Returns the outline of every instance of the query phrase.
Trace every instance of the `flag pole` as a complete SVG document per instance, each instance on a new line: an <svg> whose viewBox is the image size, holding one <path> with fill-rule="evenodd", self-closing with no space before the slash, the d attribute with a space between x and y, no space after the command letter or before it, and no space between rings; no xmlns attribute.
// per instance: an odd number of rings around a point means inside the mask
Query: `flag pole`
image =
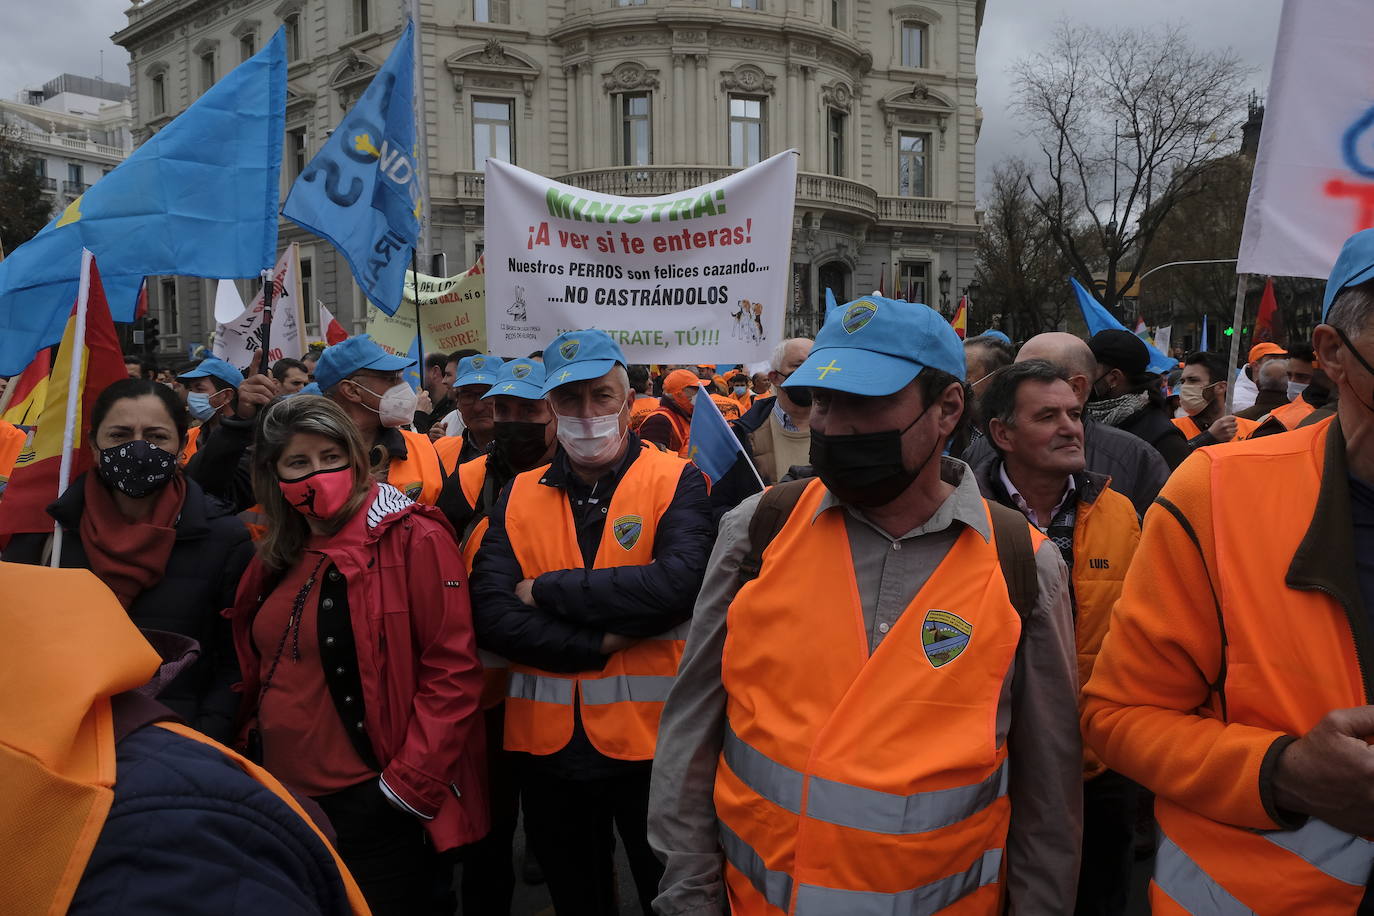
<svg viewBox="0 0 1374 916"><path fill-rule="evenodd" d="M69 376L57 496L61 497L70 483L72 469L77 409L82 390L82 371L86 362L85 339L92 262L93 254L83 247L76 315L70 360L71 365ZM58 521L54 526L50 567L60 568L63 536L63 526Z"/></svg>
<svg viewBox="0 0 1374 916"><path fill-rule="evenodd" d="M412 286L417 328L418 378L420 378L420 387L424 389L427 372L425 365L425 357L423 345L423 329L420 312L418 261L417 248L412 247Z"/></svg>
<svg viewBox="0 0 1374 916"><path fill-rule="evenodd" d="M272 320L272 313L275 290L275 280L273 269L263 270L260 276L264 284L263 297L263 311L261 345L261 353L259 369L261 374L269 375L271 370L270 347L270 339Z"/></svg>
<svg viewBox="0 0 1374 916"><path fill-rule="evenodd" d="M1232 414L1235 391L1237 361L1239 357L1241 330L1243 323L1245 299L1247 284L1247 275L1238 273L1236 294L1227 377L1227 392L1225 406L1226 414Z"/></svg>
<svg viewBox="0 0 1374 916"><path fill-rule="evenodd" d="M760 491L765 491L767 487L752 460L746 451L742 450L739 452L745 458L748 465L760 487Z"/></svg>

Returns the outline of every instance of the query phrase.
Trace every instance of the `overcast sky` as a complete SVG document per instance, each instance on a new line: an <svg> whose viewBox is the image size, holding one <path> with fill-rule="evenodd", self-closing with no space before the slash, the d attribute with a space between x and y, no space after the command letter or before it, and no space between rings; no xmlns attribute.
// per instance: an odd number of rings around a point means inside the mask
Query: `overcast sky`
<svg viewBox="0 0 1374 916"><path fill-rule="evenodd" d="M1007 109L1012 96L1009 73L1011 65L1047 39L1059 18L1097 27L1142 26L1166 22L1187 25L1197 45L1207 48L1232 47L1246 63L1256 68L1250 84L1262 94L1266 92L1282 0L1047 0L989 0L979 51L979 99L986 115L977 152L980 181L996 162L1011 154L1029 155L1035 151L1021 136L1022 128ZM127 55L109 40L109 36L124 25L128 0L46 0L40 3L10 3L0 35L0 94L9 99L24 86L37 86L63 72L97 76L103 49L105 78L124 82L128 80Z"/></svg>

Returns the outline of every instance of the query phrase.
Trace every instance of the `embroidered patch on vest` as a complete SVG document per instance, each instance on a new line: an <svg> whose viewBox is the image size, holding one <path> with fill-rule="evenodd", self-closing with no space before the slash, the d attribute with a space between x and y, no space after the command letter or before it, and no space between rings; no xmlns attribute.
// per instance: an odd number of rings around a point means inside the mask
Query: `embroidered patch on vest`
<svg viewBox="0 0 1374 916"><path fill-rule="evenodd" d="M966 648L971 638L972 625L955 614L944 610L932 609L927 612L921 628L922 647L927 658L934 668L940 668L957 658Z"/></svg>
<svg viewBox="0 0 1374 916"><path fill-rule="evenodd" d="M423 489L423 482L417 482L406 486L404 491L405 495L413 501L418 499Z"/></svg>
<svg viewBox="0 0 1374 916"><path fill-rule="evenodd" d="M643 528L643 521L641 517L636 515L625 515L614 520L612 531L617 542L623 549L630 551L637 544Z"/></svg>

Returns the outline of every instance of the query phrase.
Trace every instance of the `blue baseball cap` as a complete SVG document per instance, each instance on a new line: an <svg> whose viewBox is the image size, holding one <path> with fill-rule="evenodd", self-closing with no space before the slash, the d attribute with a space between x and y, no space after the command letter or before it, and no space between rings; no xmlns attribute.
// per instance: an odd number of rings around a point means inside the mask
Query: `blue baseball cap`
<svg viewBox="0 0 1374 916"><path fill-rule="evenodd" d="M1011 339L1003 332L997 329L988 329L978 336L994 338L1008 345L1012 343Z"/></svg>
<svg viewBox="0 0 1374 916"><path fill-rule="evenodd" d="M818 387L866 396L886 396L902 389L925 367L940 369L962 380L967 376L962 341L944 318L927 306L876 296L867 296L830 310L809 355L782 387Z"/></svg>
<svg viewBox="0 0 1374 916"><path fill-rule="evenodd" d="M217 358L211 357L203 360L194 368L178 376L182 380L206 377L212 377L220 380L230 385L236 389L242 385L244 378L243 373L227 362Z"/></svg>
<svg viewBox="0 0 1374 916"><path fill-rule="evenodd" d="M1366 229L1352 235L1346 240L1330 273L1325 290L1322 317L1325 321L1335 298L1344 289L1361 284L1374 278L1374 229Z"/></svg>
<svg viewBox="0 0 1374 916"><path fill-rule="evenodd" d="M323 394L317 382L310 382L297 393L306 395L321 396Z"/></svg>
<svg viewBox="0 0 1374 916"><path fill-rule="evenodd" d="M542 363L529 359L517 359L503 364L498 371L495 382L492 386L482 397L508 396L530 400L540 400L543 396L543 386L545 378L545 368Z"/></svg>
<svg viewBox="0 0 1374 916"><path fill-rule="evenodd" d="M604 331L597 329L587 329L566 332L556 338L543 351L545 374L543 393L547 396L555 387L604 376L617 364L628 366L627 361L619 345Z"/></svg>
<svg viewBox="0 0 1374 916"><path fill-rule="evenodd" d="M340 382L358 371L365 369L383 373L394 372L416 365L416 360L387 353L367 335L363 334L349 338L324 350L315 368L315 380L322 392L328 393Z"/></svg>
<svg viewBox="0 0 1374 916"><path fill-rule="evenodd" d="M500 357L487 355L475 355L460 359L457 368L453 388L457 388L469 385L494 385L504 361Z"/></svg>

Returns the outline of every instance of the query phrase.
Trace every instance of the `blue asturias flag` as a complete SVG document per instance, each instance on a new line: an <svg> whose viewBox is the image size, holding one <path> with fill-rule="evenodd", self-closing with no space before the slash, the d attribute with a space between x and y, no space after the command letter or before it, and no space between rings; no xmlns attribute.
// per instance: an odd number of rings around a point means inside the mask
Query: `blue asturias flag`
<svg viewBox="0 0 1374 916"><path fill-rule="evenodd" d="M690 428L688 457L714 482L720 481L741 457L747 459L742 446L717 407L705 387L699 387L695 398Z"/></svg>
<svg viewBox="0 0 1374 916"><path fill-rule="evenodd" d="M415 155L416 137L413 107L413 21L404 30L387 60L357 102L290 189L282 214L302 227L330 241L347 260L357 282L372 303L391 316L401 303L404 279L419 232L421 204Z"/></svg>
<svg viewBox="0 0 1374 916"><path fill-rule="evenodd" d="M19 373L39 349L59 342L77 291L84 247L96 255L114 320L131 321L145 275L177 274L214 278L253 277L274 264L278 225L279 175L285 118L286 68L284 31L280 30L259 53L235 68L95 185L71 203L37 235L0 262L0 377Z"/></svg>
<svg viewBox="0 0 1374 916"><path fill-rule="evenodd" d="M1108 312L1102 304L1074 278L1069 279L1077 298L1080 309L1091 336L1103 330L1112 329L1128 330ZM1153 373L1164 373L1175 367L1177 362L1159 351L1149 341L1143 341L1150 354L1149 371Z"/></svg>

